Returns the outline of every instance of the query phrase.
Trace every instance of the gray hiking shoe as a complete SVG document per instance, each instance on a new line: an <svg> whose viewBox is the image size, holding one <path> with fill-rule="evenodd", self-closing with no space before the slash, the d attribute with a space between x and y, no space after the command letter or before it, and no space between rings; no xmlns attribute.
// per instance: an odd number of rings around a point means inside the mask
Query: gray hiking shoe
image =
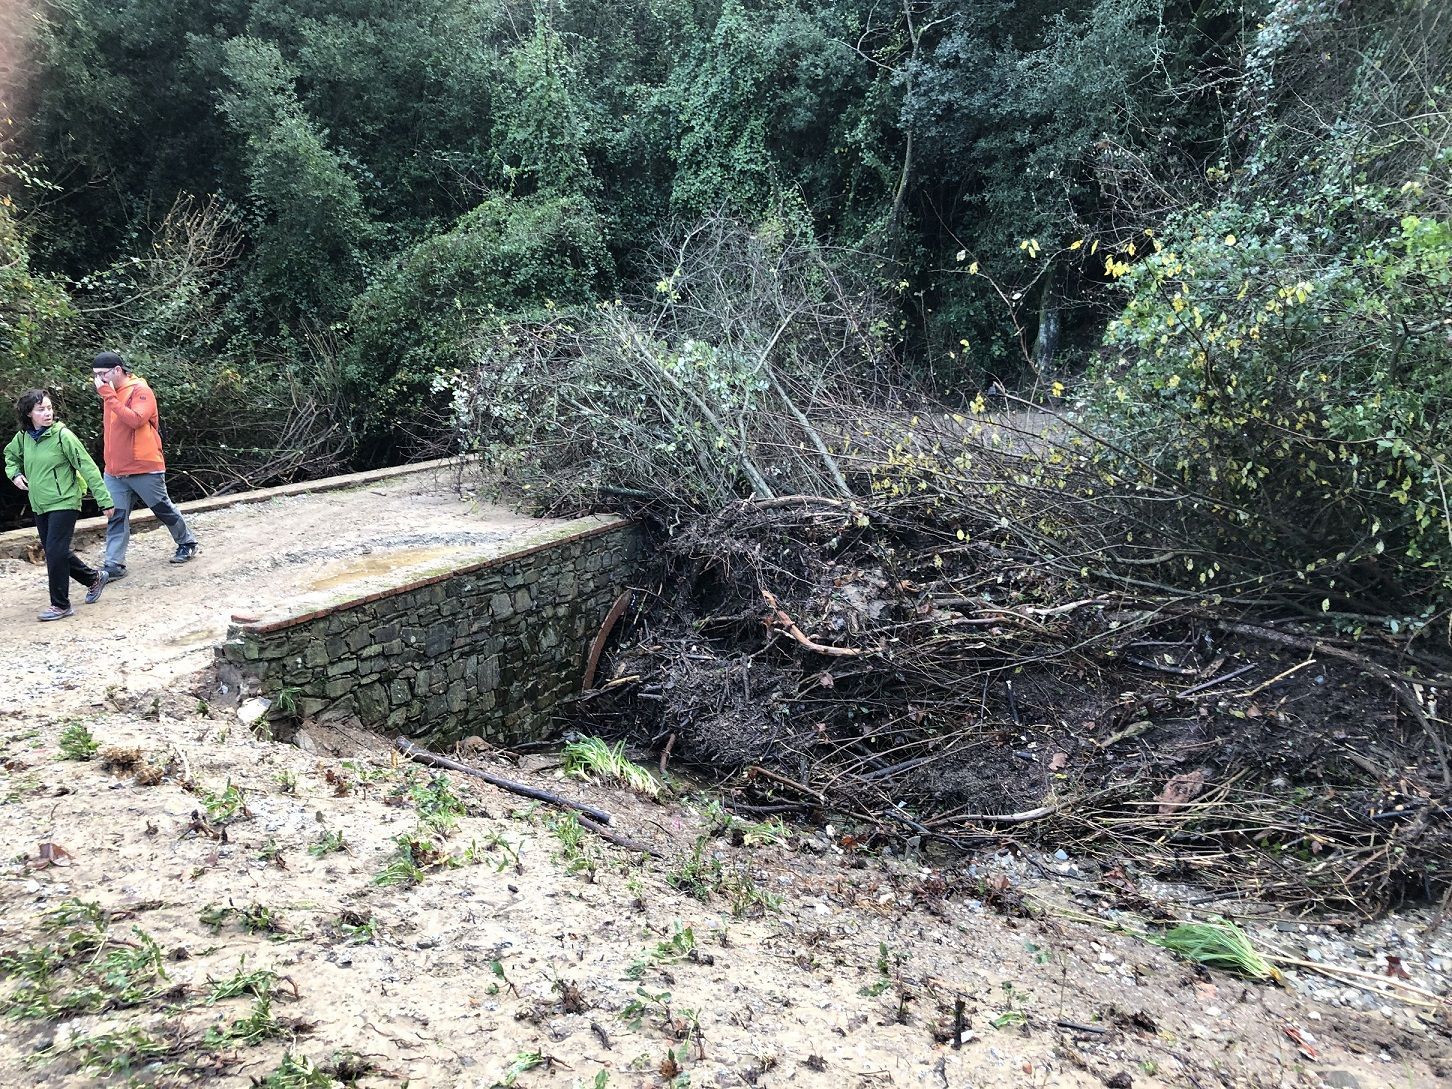
<svg viewBox="0 0 1452 1089"><path fill-rule="evenodd" d="M52 605L37 615L37 620L43 622L54 621L70 617L74 615L74 609L70 607L62 609Z"/></svg>
<svg viewBox="0 0 1452 1089"><path fill-rule="evenodd" d="M97 570L95 580L88 589L84 599L86 604L94 604L99 601L106 586L113 576L102 566Z"/></svg>
<svg viewBox="0 0 1452 1089"><path fill-rule="evenodd" d="M197 554L199 550L199 544L195 542L178 546L175 553L169 562L173 564L181 564L186 563L193 559Z"/></svg>

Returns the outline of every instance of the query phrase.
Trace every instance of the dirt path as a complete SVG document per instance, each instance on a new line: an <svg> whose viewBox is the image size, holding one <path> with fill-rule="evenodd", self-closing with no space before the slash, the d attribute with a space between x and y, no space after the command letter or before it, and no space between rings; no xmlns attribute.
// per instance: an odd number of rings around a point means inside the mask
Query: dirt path
<svg viewBox="0 0 1452 1089"><path fill-rule="evenodd" d="M958 861L860 850L834 830L720 829L719 813L685 783L665 802L561 778L554 757L475 753L492 770L598 803L661 857L650 860L601 843L552 810L457 775L439 783L368 734L316 730L316 754L252 737L231 714L201 712L184 679L232 613L366 586L380 569L488 546L519 530L522 520L399 481L387 487L213 513L197 520L202 557L178 571L164 532L135 540L131 575L67 624L35 625L39 569L8 570L0 579L0 652L8 672L0 725L0 935L0 1086L116 1084L316 1086L733 1087L992 1089L999 1087L1436 1086L1452 1073L1445 1015L1390 996L1383 953L1395 949L1414 987L1444 990L1447 949L1423 915L1359 935L1360 953L1331 928L1266 915L1259 930L1299 954L1324 947L1372 979L1291 974L1285 989L1198 968L1124 933L1118 887L1053 857L1037 861L1011 847ZM61 738L87 733L103 748L89 760L62 759Z"/></svg>

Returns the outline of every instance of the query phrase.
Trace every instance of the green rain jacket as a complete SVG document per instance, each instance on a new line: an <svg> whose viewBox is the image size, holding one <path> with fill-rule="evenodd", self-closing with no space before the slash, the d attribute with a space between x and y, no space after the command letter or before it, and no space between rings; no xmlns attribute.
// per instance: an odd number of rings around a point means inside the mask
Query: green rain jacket
<svg viewBox="0 0 1452 1089"><path fill-rule="evenodd" d="M66 426L56 421L36 440L26 431L19 431L4 449L5 477L13 482L15 476L23 474L27 478L29 505L37 515L59 510L79 510L87 486L102 510L112 508L114 504L97 466L80 441Z"/></svg>

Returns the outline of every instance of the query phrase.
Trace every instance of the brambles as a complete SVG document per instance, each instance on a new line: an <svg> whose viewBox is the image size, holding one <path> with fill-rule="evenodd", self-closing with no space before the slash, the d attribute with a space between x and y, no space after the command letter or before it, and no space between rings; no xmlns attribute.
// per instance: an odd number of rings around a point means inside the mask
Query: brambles
<svg viewBox="0 0 1452 1089"><path fill-rule="evenodd" d="M638 959L627 969L626 978L633 980L640 980L649 969L659 965L687 959L697 959L697 944L693 928L683 925L677 920L670 938L658 943L642 957Z"/></svg>
<svg viewBox="0 0 1452 1089"><path fill-rule="evenodd" d="M251 819L252 815L245 805L245 792L229 779L224 789L220 794L204 789L200 795L209 821L217 825L224 825L233 821Z"/></svg>
<svg viewBox="0 0 1452 1089"><path fill-rule="evenodd" d="M236 1020L226 1027L213 1027L208 1030L202 1044L208 1048L218 1048L236 1045L254 1045L263 1041L290 1035L290 1028L272 1014L272 997L270 991L256 995L251 1011L245 1016Z"/></svg>
<svg viewBox="0 0 1452 1089"><path fill-rule="evenodd" d="M395 839L396 849L393 857L373 880L373 884L385 887L414 885L422 883L428 870L462 864L461 861L433 843L414 834L402 834Z"/></svg>
<svg viewBox="0 0 1452 1089"><path fill-rule="evenodd" d="M68 1052L76 1059L81 1070L107 1078L114 1077L128 1078L139 1069L178 1054L182 1048L176 1043L168 1041L135 1027L120 1031L79 1037L72 1041Z"/></svg>
<svg viewBox="0 0 1452 1089"><path fill-rule="evenodd" d="M288 1052L276 1069L256 1083L256 1089L334 1089L336 1082L330 1074L316 1065L310 1058L295 1056Z"/></svg>
<svg viewBox="0 0 1452 1089"><path fill-rule="evenodd" d="M206 1001L208 1005L245 994L250 994L256 997L272 994L278 979L277 973L269 970L260 970L246 971L245 967L239 966L238 970L230 977L224 980L210 981L210 988Z"/></svg>
<svg viewBox="0 0 1452 1089"><path fill-rule="evenodd" d="M570 873L583 875L592 884L601 861L599 848L573 812L563 812L549 818L546 825L560 844L559 858Z"/></svg>
<svg viewBox="0 0 1452 1089"><path fill-rule="evenodd" d="M781 898L758 887L744 867L726 864L707 850L709 832L698 837L693 846L666 874L667 883L694 899L707 902L715 895L723 896L730 902L733 915L740 918L759 911L778 910Z"/></svg>
<svg viewBox="0 0 1452 1089"><path fill-rule="evenodd" d="M423 784L409 784L408 793L416 807L420 822L424 827L444 836L451 834L457 827L460 818L467 816L468 808L462 797L455 792L447 775L439 772Z"/></svg>
<svg viewBox="0 0 1452 1089"><path fill-rule="evenodd" d="M522 1052L516 1054L506 1071L496 1085L507 1088L514 1086L521 1075L529 1071L548 1064L552 1061L549 1057L537 1052Z"/></svg>
<svg viewBox="0 0 1452 1089"><path fill-rule="evenodd" d="M235 919L246 932L266 934L274 940L282 940L290 936L291 932L278 912L258 902L245 908L238 909L230 905L208 905L199 914L199 921L217 935L230 920Z"/></svg>
<svg viewBox="0 0 1452 1089"><path fill-rule="evenodd" d="M1001 986L1004 994L1004 1008L988 1022L993 1028L1001 1030L1025 1025L1028 1019L1027 1006L1032 1000L1032 995L1018 989L1012 981L1004 981Z"/></svg>
<svg viewBox="0 0 1452 1089"><path fill-rule="evenodd" d="M308 853L315 858L322 858L329 854L348 850L342 831L334 830L323 830L308 848Z"/></svg>
<svg viewBox="0 0 1452 1089"><path fill-rule="evenodd" d="M368 944L378 937L381 928L377 918L369 913L346 909L339 913L336 924L339 935L352 944Z"/></svg>

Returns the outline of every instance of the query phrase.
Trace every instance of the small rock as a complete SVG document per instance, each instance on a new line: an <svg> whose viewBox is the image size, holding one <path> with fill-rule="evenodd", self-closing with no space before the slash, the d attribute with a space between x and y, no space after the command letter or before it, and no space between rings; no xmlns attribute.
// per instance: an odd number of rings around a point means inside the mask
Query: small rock
<svg viewBox="0 0 1452 1089"><path fill-rule="evenodd" d="M1066 862L1069 858L1067 852L1062 849L1059 849L1054 852L1054 858L1060 862Z"/></svg>
<svg viewBox="0 0 1452 1089"><path fill-rule="evenodd" d="M1104 1085L1109 1089L1132 1089L1133 1083L1131 1076L1126 1071L1120 1071L1104 1079Z"/></svg>
<svg viewBox="0 0 1452 1089"><path fill-rule="evenodd" d="M1359 1080L1349 1072L1342 1070L1329 1070L1321 1073L1321 1080L1326 1089L1361 1089Z"/></svg>
<svg viewBox="0 0 1452 1089"><path fill-rule="evenodd" d="M264 717L270 708L271 701L262 697L254 697L244 702L236 711L237 717L243 725L249 728Z"/></svg>

